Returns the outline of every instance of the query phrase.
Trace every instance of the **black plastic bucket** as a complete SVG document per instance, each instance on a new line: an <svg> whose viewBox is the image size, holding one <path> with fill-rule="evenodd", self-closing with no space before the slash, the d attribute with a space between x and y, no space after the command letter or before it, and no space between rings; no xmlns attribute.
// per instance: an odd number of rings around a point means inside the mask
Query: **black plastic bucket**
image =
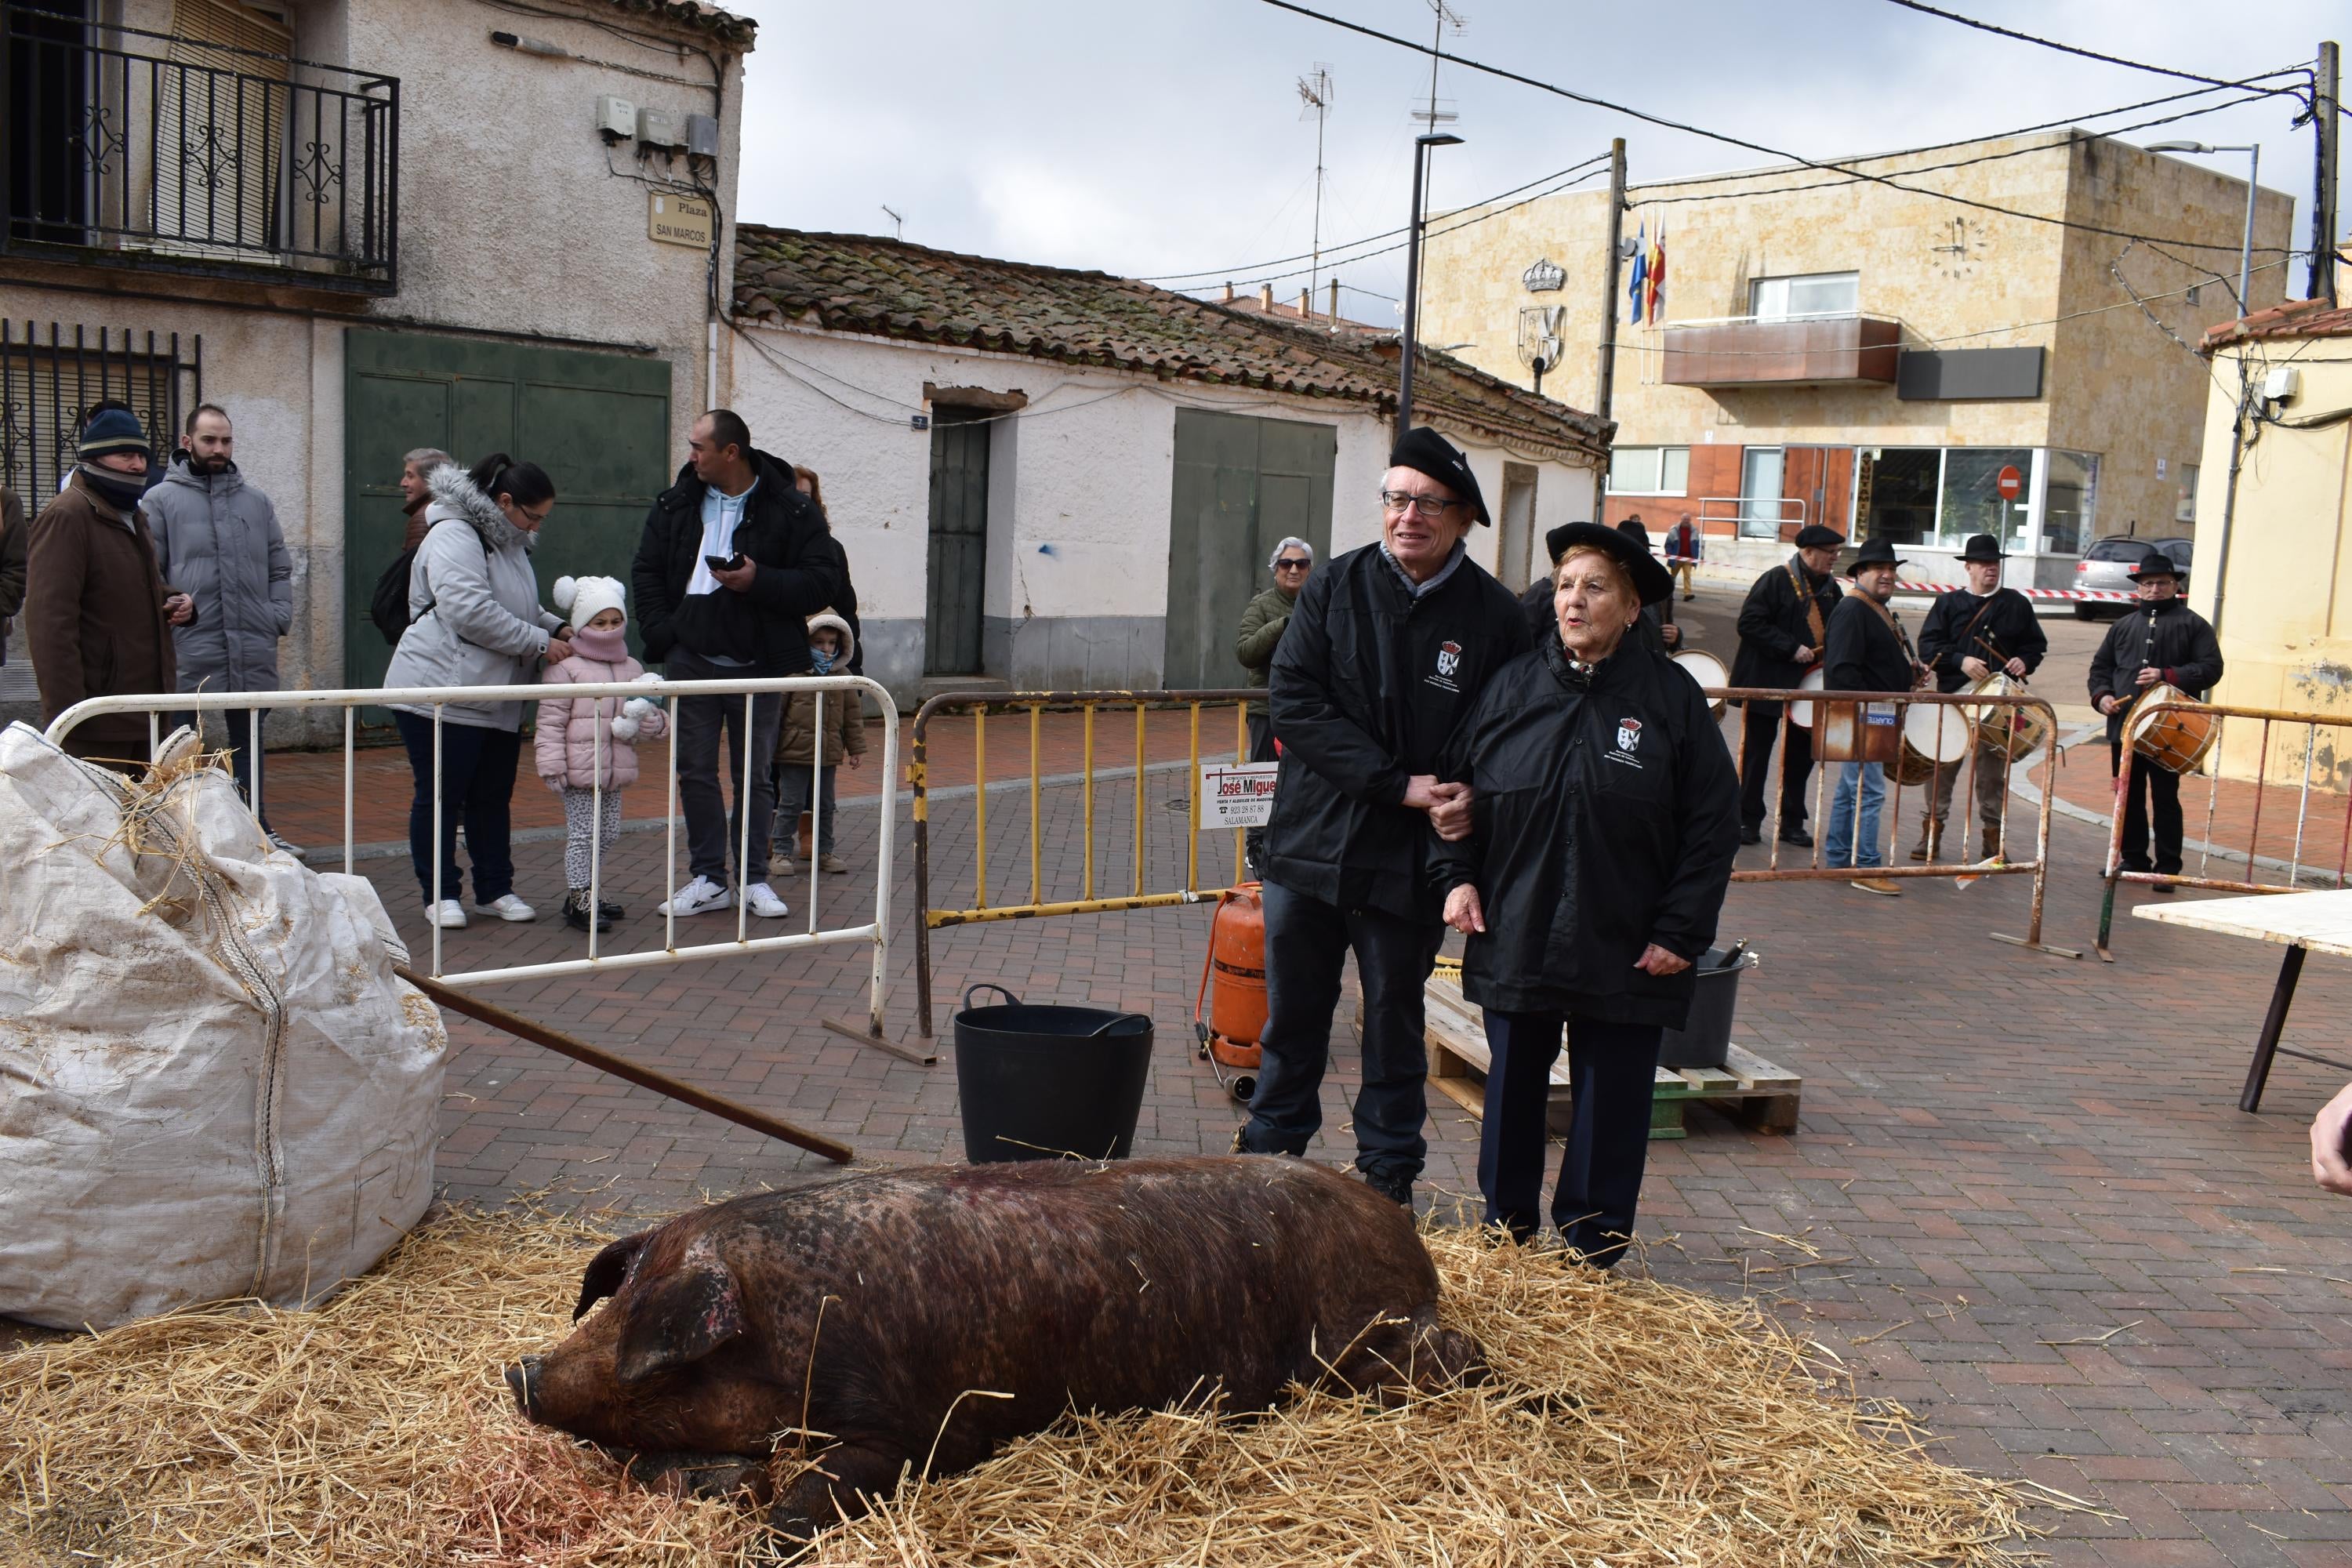
<svg viewBox="0 0 2352 1568"><path fill-rule="evenodd" d="M1696 967L1696 986L1689 1014L1684 1029L1664 1031L1659 1065L1668 1068L1722 1068L1727 1062L1735 1013L1739 975L1749 965L1750 958L1744 942L1732 948L1709 949Z"/></svg>
<svg viewBox="0 0 2352 1568"><path fill-rule="evenodd" d="M1023 1004L1001 985L971 986L954 1019L954 1051L967 1158L973 1163L1074 1157L1094 1160L1129 1156L1149 1075L1153 1040L1152 1021L1145 1015L1074 1006ZM971 998L983 990L1005 996L1007 1005L975 1007Z"/></svg>

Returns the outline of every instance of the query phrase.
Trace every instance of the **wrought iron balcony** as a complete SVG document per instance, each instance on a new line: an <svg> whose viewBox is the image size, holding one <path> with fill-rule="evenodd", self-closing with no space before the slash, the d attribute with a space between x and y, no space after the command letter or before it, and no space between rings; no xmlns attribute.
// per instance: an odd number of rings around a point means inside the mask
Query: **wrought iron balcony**
<svg viewBox="0 0 2352 1568"><path fill-rule="evenodd" d="M0 131L6 144L0 253L33 259L235 278L372 295L396 291L399 80L218 43L90 24L27 5L0 5Z"/></svg>
<svg viewBox="0 0 2352 1568"><path fill-rule="evenodd" d="M1776 318L1749 317L1669 323L1663 338L1663 383L1698 387L1731 387L1759 384L1895 383L1902 329L1895 321L1850 313Z"/></svg>

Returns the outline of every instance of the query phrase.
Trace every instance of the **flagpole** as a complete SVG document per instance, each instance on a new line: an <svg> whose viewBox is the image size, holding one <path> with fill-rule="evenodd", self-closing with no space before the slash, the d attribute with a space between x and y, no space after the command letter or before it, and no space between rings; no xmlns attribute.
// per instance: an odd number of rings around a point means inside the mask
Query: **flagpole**
<svg viewBox="0 0 2352 1568"><path fill-rule="evenodd" d="M1618 300L1622 262L1622 218L1625 209L1624 196L1626 179L1625 142L1622 137L1612 140L1611 154L1611 179L1608 200L1608 247L1601 340L1600 347L1595 412L1603 419L1611 419L1617 342Z"/></svg>

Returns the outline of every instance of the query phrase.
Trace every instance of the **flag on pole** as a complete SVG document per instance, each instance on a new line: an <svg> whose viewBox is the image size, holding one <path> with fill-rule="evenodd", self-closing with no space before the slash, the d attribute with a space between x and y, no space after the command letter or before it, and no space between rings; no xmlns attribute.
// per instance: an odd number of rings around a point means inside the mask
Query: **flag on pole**
<svg viewBox="0 0 2352 1568"><path fill-rule="evenodd" d="M1664 225L1662 219L1660 234L1653 244L1647 258L1646 278L1649 322L1654 327L1662 322L1665 303L1665 291L1667 270L1664 236Z"/></svg>
<svg viewBox="0 0 2352 1568"><path fill-rule="evenodd" d="M1649 249L1644 221L1638 237L1629 290L1631 304L1631 321L1634 325L1643 322L1649 264Z"/></svg>

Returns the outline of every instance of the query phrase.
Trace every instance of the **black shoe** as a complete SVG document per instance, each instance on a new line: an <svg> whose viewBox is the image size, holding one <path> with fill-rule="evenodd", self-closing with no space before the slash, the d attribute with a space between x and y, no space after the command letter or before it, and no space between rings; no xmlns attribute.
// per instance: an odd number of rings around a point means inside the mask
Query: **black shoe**
<svg viewBox="0 0 2352 1568"><path fill-rule="evenodd" d="M576 892L568 895L563 905L563 916L566 925L575 930L584 932L590 930L591 923L584 896ZM611 931L610 918L601 918L595 921L595 930L600 934Z"/></svg>
<svg viewBox="0 0 2352 1568"><path fill-rule="evenodd" d="M1760 827L1754 826L1743 826L1740 830L1740 844L1748 846L1759 845L1763 841Z"/></svg>
<svg viewBox="0 0 2352 1568"><path fill-rule="evenodd" d="M600 900L597 907L600 918L608 922L625 918L626 912L625 908L617 903L607 900Z"/></svg>
<svg viewBox="0 0 2352 1568"><path fill-rule="evenodd" d="M2156 883L2151 886L2151 891L2155 894L2164 896L2173 895L2177 890L2176 885L2169 883Z"/></svg>
<svg viewBox="0 0 2352 1568"><path fill-rule="evenodd" d="M1814 837L1808 832L1801 827L1781 830L1778 836L1780 842L1800 847L1810 848L1814 846Z"/></svg>
<svg viewBox="0 0 2352 1568"><path fill-rule="evenodd" d="M1412 1209L1412 1183L1410 1177L1397 1177L1368 1172L1364 1173L1365 1183L1370 1189L1409 1211Z"/></svg>

